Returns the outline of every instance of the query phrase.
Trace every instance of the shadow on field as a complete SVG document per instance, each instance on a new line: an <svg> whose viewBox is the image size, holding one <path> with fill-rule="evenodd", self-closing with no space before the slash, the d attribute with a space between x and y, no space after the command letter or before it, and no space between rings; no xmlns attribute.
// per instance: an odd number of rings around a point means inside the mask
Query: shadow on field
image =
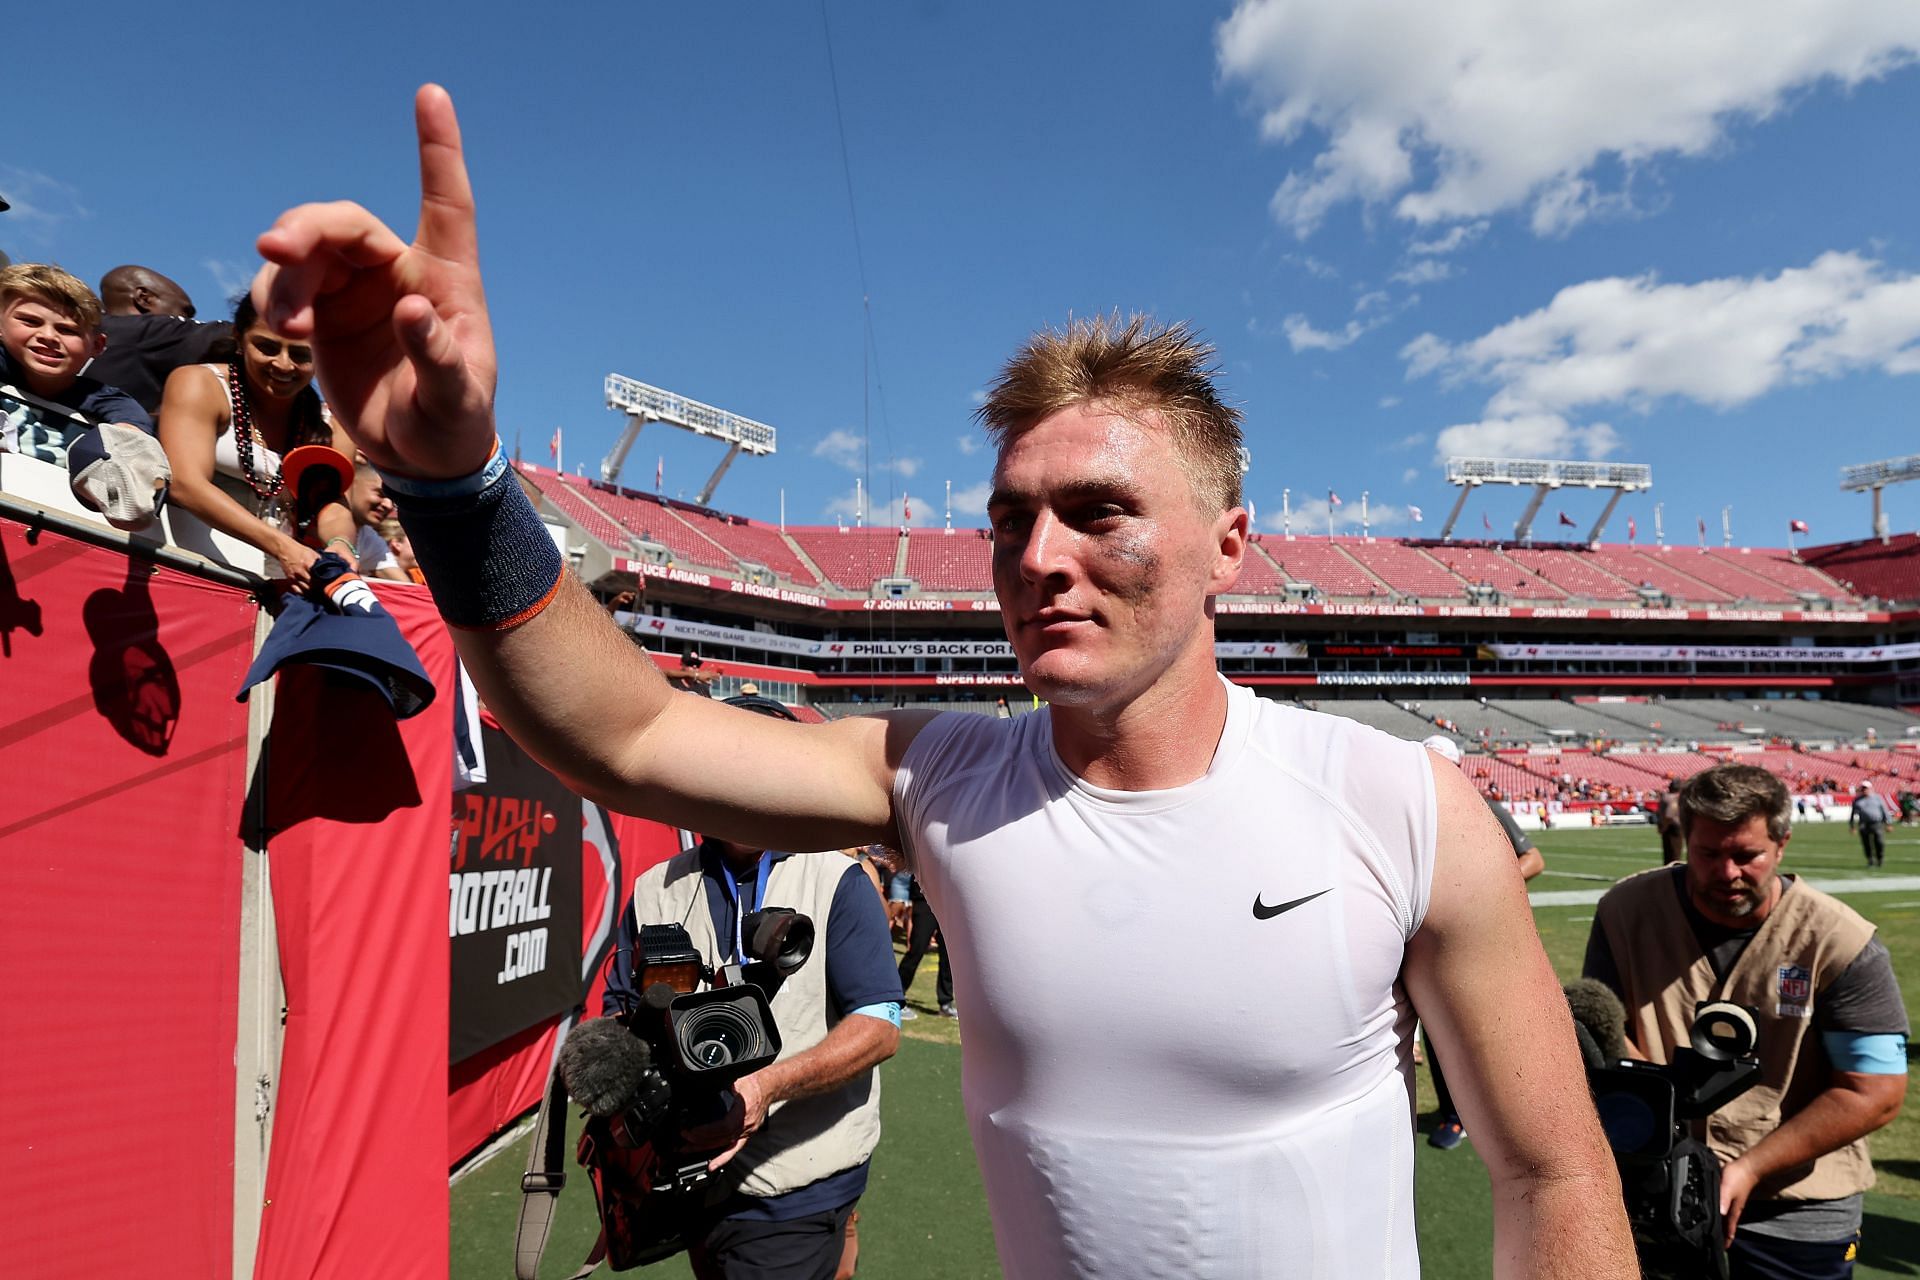
<svg viewBox="0 0 1920 1280"><path fill-rule="evenodd" d="M1920 1276L1920 1224L1868 1210L1864 1215L1861 1236L1860 1262L1875 1269L1878 1274L1901 1276ZM1909 1172L1920 1172L1920 1162L1903 1161L1898 1163L1909 1165Z"/></svg>

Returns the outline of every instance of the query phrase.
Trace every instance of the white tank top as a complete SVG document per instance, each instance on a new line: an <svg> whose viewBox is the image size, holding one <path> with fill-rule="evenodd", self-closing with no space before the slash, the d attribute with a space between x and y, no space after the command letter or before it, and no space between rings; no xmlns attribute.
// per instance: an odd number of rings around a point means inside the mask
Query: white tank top
<svg viewBox="0 0 1920 1280"><path fill-rule="evenodd" d="M229 407L229 428L217 434L214 455L215 483L254 513L260 514L268 505L247 482L237 447L237 427L233 421L231 390L228 383L228 366L221 364L203 364L199 366L214 377ZM280 472L281 456L265 445L256 431L254 438L253 460L257 476L263 484L270 484Z"/></svg>
<svg viewBox="0 0 1920 1280"><path fill-rule="evenodd" d="M1412 1010L1397 982L1405 948L1428 905L1435 847L1434 784L1424 750L1349 720L1281 706L1229 685L1227 722L1208 774L1184 787L1152 792L1111 792L1074 777L1054 751L1047 711L1007 720L955 712L932 721L905 755L894 787L904 840L948 940L964 1030L963 1097L1008 1280L1135 1277L1417 1277L1413 1198Z"/></svg>

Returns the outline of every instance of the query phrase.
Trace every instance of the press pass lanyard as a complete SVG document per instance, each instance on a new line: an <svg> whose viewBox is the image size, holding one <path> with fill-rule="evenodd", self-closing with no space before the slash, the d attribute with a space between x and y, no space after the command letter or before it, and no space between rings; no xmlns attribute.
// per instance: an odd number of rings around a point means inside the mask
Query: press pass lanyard
<svg viewBox="0 0 1920 1280"><path fill-rule="evenodd" d="M733 903L735 910L735 930L733 956L736 961L743 964L747 961L744 945L743 930L744 915L748 913L738 880L734 881L730 869L727 876L733 885ZM755 889L751 911L757 912L762 908L774 854L769 849L760 855L755 876Z"/></svg>

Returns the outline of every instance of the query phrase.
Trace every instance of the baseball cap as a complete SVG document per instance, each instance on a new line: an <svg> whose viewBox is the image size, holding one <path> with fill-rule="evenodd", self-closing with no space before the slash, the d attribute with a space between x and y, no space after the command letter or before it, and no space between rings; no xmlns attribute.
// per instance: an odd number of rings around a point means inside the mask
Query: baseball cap
<svg viewBox="0 0 1920 1280"><path fill-rule="evenodd" d="M166 500L172 474L165 450L155 438L139 428L122 422L93 426L70 443L67 452L70 486L76 498L91 509L102 513L113 527L134 532L153 524Z"/></svg>
<svg viewBox="0 0 1920 1280"><path fill-rule="evenodd" d="M724 700L726 705L736 707L774 718L780 718L795 722L799 718L782 703L757 693L749 694L744 692L740 695Z"/></svg>
<svg viewBox="0 0 1920 1280"><path fill-rule="evenodd" d="M1453 739L1441 734L1428 736L1420 745L1432 751L1458 766L1462 760L1462 753L1458 745Z"/></svg>
<svg viewBox="0 0 1920 1280"><path fill-rule="evenodd" d="M355 477L353 462L342 453L328 445L302 445L288 452L282 460L282 475L286 491L296 495L302 494L302 477L316 467L330 469L338 480L340 492L344 494L353 484Z"/></svg>

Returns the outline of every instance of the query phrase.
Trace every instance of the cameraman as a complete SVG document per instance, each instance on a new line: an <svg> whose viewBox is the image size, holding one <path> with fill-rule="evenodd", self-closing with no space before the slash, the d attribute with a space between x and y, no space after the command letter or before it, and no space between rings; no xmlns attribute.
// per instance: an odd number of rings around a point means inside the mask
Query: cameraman
<svg viewBox="0 0 1920 1280"><path fill-rule="evenodd" d="M1757 767L1729 763L1695 775L1679 793L1680 822L1688 844L1686 862L1634 874L1608 891L1596 909L1583 972L1613 988L1626 1006L1631 1056L1666 1064L1688 1042L1696 1001L1728 999L1757 1011L1760 1083L1705 1121L1696 1135L1723 1161L1720 1195L1734 1277L1850 1277L1866 1191L1874 1182L1866 1136L1898 1115L1905 1092L1907 1017L1887 952L1870 923L1833 897L1776 871L1790 835L1791 797L1781 780Z"/></svg>
<svg viewBox="0 0 1920 1280"><path fill-rule="evenodd" d="M769 993L783 1048L776 1062L737 1081L733 1106L723 1119L685 1135L693 1149L726 1148L711 1167L731 1166L715 1184L707 1215L684 1229L694 1273L703 1280L830 1280L839 1264L847 1221L867 1184L868 1162L880 1134L878 1066L898 1048L901 996L884 909L861 866L841 852L781 853L711 839L639 875L621 927L602 1012L611 1017L638 1006L631 970L641 924L681 922L709 965L742 958L738 924L745 914L769 906L788 906L812 918L820 941L812 958ZM731 704L775 717L794 718L770 698L731 698Z"/></svg>

